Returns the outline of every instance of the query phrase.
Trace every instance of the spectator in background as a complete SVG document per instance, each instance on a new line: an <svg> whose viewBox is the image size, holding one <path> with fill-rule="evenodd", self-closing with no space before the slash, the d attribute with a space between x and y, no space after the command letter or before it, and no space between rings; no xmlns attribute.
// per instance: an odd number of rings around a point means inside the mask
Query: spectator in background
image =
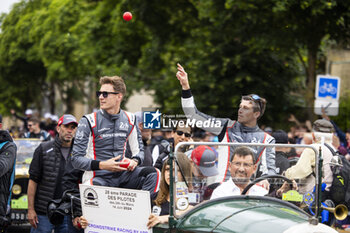
<svg viewBox="0 0 350 233"><path fill-rule="evenodd" d="M135 114L138 126L141 132L142 140L144 147L144 160L141 166L153 166L153 161L151 151L149 146L148 145L150 142L151 141L152 129L145 129L143 126L144 121L143 120L143 113L141 112L136 112Z"/></svg>
<svg viewBox="0 0 350 233"><path fill-rule="evenodd" d="M9 210L12 185L14 181L14 177L15 167L14 167L16 159L17 148L10 135L8 131L2 129L2 116L0 113L0 232L6 232L6 229L10 222Z"/></svg>
<svg viewBox="0 0 350 233"><path fill-rule="evenodd" d="M311 132L312 128L312 125L310 121L308 120L303 123L299 122L299 120L292 114L291 114L288 120L289 121L295 123L295 127L290 127L294 129L293 130L292 133L295 140L295 144L301 144L301 143L303 139L305 131L306 132Z"/></svg>
<svg viewBox="0 0 350 233"><path fill-rule="evenodd" d="M326 111L323 107L321 110L323 119L330 121L335 129L335 135L338 137L333 139L334 145L333 145L342 155L346 156L347 159L350 160L350 130L349 128L345 134L339 127L338 127L334 121L332 121L326 113Z"/></svg>
<svg viewBox="0 0 350 233"><path fill-rule="evenodd" d="M160 223L167 223L169 218L170 200L169 186L170 184L170 165L169 160L165 160L161 172L161 178L159 191L155 193L151 194L151 199L152 213L149 217L149 220L147 224L147 228L151 228ZM178 174L177 172L178 181L187 183L187 189L190 190L192 189L191 184L192 174L190 162L187 156L182 153L177 153L177 168ZM183 213L183 211L177 211L177 215Z"/></svg>
<svg viewBox="0 0 350 233"><path fill-rule="evenodd" d="M276 145L275 149L276 153L276 170L277 174L281 174L290 167L290 163L288 159L288 151L289 153L291 148L287 147L277 147ZM288 136L286 132L282 130L278 130L274 132L273 131L272 135L275 139L276 140L276 144L289 144L288 140Z"/></svg>
<svg viewBox="0 0 350 233"><path fill-rule="evenodd" d="M29 132L26 132L24 135L25 138L35 138L39 139L43 141L50 141L51 139L51 135L46 131L41 129L40 126L40 122L38 118L33 117L28 120L28 124Z"/></svg>
<svg viewBox="0 0 350 233"><path fill-rule="evenodd" d="M163 137L164 139L170 141L168 142L173 142L172 130L168 128L162 128L161 130L163 133Z"/></svg>
<svg viewBox="0 0 350 233"><path fill-rule="evenodd" d="M52 121L53 115L50 114L52 113L45 113L44 116L44 122L43 120L40 124L40 128L46 131L50 134L51 138L55 138L57 132L56 131L57 121Z"/></svg>
<svg viewBox="0 0 350 233"><path fill-rule="evenodd" d="M155 146L160 144L162 140L164 140L163 132L159 129L152 129L151 136L151 142L149 143L151 152L153 153L153 151Z"/></svg>
<svg viewBox="0 0 350 233"><path fill-rule="evenodd" d="M27 109L25 112L25 116L19 116L14 109L11 109L10 111L13 116L14 116L18 119L22 121L23 121L23 127L26 132L29 131L28 125L28 121L33 115L33 110L31 109Z"/></svg>
<svg viewBox="0 0 350 233"><path fill-rule="evenodd" d="M321 146L322 150L323 162L323 172L324 176L322 182L326 184L326 191L329 191L333 180L333 175L330 166L330 162L333 156L332 152L324 145L321 145L321 140L324 138L324 142L328 144L334 150L332 143L334 128L332 124L328 121L323 119L318 119L313 124L313 132L312 132L314 144L311 144L318 149ZM311 148L306 148L302 153L297 163L293 166L287 169L285 173L285 176L290 179L301 179L299 190L302 194L313 190L315 183L314 171L315 165L315 153Z"/></svg>
<svg viewBox="0 0 350 233"><path fill-rule="evenodd" d="M272 135L273 131L273 129L272 128L268 126L269 127L266 127L262 130L265 130L263 131L269 134L270 135Z"/></svg>
<svg viewBox="0 0 350 233"><path fill-rule="evenodd" d="M176 128L173 129L172 134L174 142L173 149L163 142L160 144L165 144L162 146L166 149L161 153L157 159L153 158L153 161L156 160L154 167L158 168L160 170L162 167L165 160L167 159L171 149L174 150L178 143L182 142L186 142L193 141L192 138L192 128L183 124L178 123L176 127ZM187 146L186 146L179 149L180 152L184 152L184 153L191 147Z"/></svg>
<svg viewBox="0 0 350 233"><path fill-rule="evenodd" d="M217 158L216 153L213 148L204 145L200 145L193 150L191 154L191 163L193 175L193 191L200 196L191 201L197 201L194 203L198 203L205 199L209 199L208 195L205 195L207 190L208 182L208 177L213 177L219 174L216 164Z"/></svg>

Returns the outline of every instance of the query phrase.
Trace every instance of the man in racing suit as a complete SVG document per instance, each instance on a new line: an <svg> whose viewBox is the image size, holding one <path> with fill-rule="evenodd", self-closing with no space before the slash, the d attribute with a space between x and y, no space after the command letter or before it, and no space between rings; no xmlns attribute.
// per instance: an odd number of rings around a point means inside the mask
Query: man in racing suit
<svg viewBox="0 0 350 233"><path fill-rule="evenodd" d="M151 193L155 192L157 188L159 176L159 172L153 167L139 167L138 165L142 164L144 157L143 145L140 132L133 114L123 111L120 107L121 102L126 92L126 87L122 78L116 76L112 77L101 77L100 82L101 88L96 93L100 103L100 110L96 112L86 115L80 120L73 147L72 154L72 164L74 168L86 171L83 176L83 183L89 182L90 184L125 188L149 190ZM127 154L131 158L125 158Z"/></svg>
<svg viewBox="0 0 350 233"><path fill-rule="evenodd" d="M258 143L275 144L275 139L261 130L257 124L257 120L263 115L266 105L266 100L254 94L243 96L239 108L237 121L225 118L217 118L204 114L197 109L191 92L187 74L184 69L179 63L178 66L178 71L176 75L182 87L182 107L185 114L189 120L202 121L211 121L210 127L200 127L204 130L212 133L218 136L219 141L226 142ZM271 147L267 148L263 147L249 147L254 151L255 161L260 167L258 171L258 175L271 175L276 174L275 159L275 149ZM230 177L228 168L235 146L232 146L226 150L227 160L226 172L224 176L224 181Z"/></svg>

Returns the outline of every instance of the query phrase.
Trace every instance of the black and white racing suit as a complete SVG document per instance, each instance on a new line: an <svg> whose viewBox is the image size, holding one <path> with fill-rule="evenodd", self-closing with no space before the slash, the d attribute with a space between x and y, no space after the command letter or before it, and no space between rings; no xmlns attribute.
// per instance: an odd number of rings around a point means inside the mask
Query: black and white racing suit
<svg viewBox="0 0 350 233"><path fill-rule="evenodd" d="M237 121L234 121L227 118L216 118L205 114L201 112L196 108L193 97L190 90L182 90L182 107L186 116L189 120L202 121L209 121L214 124L208 124L210 127L199 127L204 130L212 133L218 136L220 142L226 142L263 143L270 144L274 144L275 140L273 137L261 130L257 125L252 128L244 126ZM256 162L260 164L259 171L256 173L263 175L271 175L276 174L275 157L275 149L272 147L264 148L266 147L249 147L254 151ZM229 161L231 160L235 146L225 147L227 159L225 177L224 175L224 180L228 179L228 169Z"/></svg>
<svg viewBox="0 0 350 233"><path fill-rule="evenodd" d="M135 122L135 118L134 114L121 110L117 115L111 115L103 110L86 115L80 120L74 142L72 153L72 164L74 168L83 170L85 171L82 182L97 185L126 188L149 190L151 193L157 190L160 176L159 171L152 167L141 167L137 166L132 172L128 171L114 172L103 170L99 170L99 162L121 155L120 161L127 155L132 159L137 159L139 165L143 163L144 156L142 139L139 128Z"/></svg>

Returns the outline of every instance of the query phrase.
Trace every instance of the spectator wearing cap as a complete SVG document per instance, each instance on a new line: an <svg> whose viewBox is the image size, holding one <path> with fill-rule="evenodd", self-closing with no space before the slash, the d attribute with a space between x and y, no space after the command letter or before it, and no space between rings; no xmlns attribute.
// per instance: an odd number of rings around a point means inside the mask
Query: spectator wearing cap
<svg viewBox="0 0 350 233"><path fill-rule="evenodd" d="M201 179L208 178L206 177L214 176L218 175L218 171L216 166L216 162L217 158L215 153L213 149L208 146L207 146L202 145L197 147L192 151L191 156L191 162L193 170L193 173L194 177Z"/></svg>
<svg viewBox="0 0 350 233"><path fill-rule="evenodd" d="M276 155L276 170L277 174L281 174L287 169L290 167L290 163L288 159L288 154L290 150L290 148L286 147L275 147ZM288 139L288 135L285 131L281 130L278 130L274 132L273 131L272 136L275 138L276 144L289 144Z"/></svg>
<svg viewBox="0 0 350 233"><path fill-rule="evenodd" d="M324 143L331 147L335 152L336 150L332 144L334 128L330 121L323 119L318 119L313 124L313 133L312 131L313 142L312 146L314 146L318 152L320 146L321 146L323 161L323 177L322 182L326 184L326 191L329 191L333 180L333 175L330 166L330 162L333 156L333 155L329 148L325 145L321 144L321 140L324 139ZM311 148L306 148L302 153L297 163L293 166L286 170L285 176L290 179L301 179L300 182L299 189L300 193L304 193L312 191L314 187L315 183L314 171L315 165L315 153Z"/></svg>
<svg viewBox="0 0 350 233"><path fill-rule="evenodd" d="M54 140L46 142L42 142L35 150L29 171L28 198L28 219L32 227L31 232L50 232L54 229L57 232L68 232L68 226L69 216L65 217L63 223L55 226L50 223L47 214L47 203L53 199L57 199L61 198L63 192L62 187L62 177L65 171L67 162L72 149L73 141L78 123L75 117L69 114L65 114L59 119L57 127L58 136Z"/></svg>
<svg viewBox="0 0 350 233"><path fill-rule="evenodd" d="M216 164L217 159L216 154L212 148L208 146L201 145L197 147L192 151L191 156L191 162L193 177L193 182L192 184L194 193L198 193L200 196L195 199L199 202L206 198L206 192L208 188L208 178L218 175L218 170Z"/></svg>
<svg viewBox="0 0 350 233"><path fill-rule="evenodd" d="M43 141L47 141L51 140L51 136L47 131L40 128L40 120L37 118L33 117L28 120L28 125L29 131L24 134L24 137L27 138L35 138L39 139Z"/></svg>
<svg viewBox="0 0 350 233"><path fill-rule="evenodd" d="M229 165L231 175L230 179L222 184L214 190L212 194L211 199L228 196L236 195L240 195L244 189L249 183L252 176L255 173L257 166L255 162L254 152L249 148L244 146L240 146L235 149L232 159ZM257 185L253 185L249 190L247 194L252 195L262 196L267 194L268 192L266 189Z"/></svg>
<svg viewBox="0 0 350 233"><path fill-rule="evenodd" d="M27 109L25 112L25 116L19 116L14 109L11 109L10 111L13 116L18 119L22 121L23 121L23 126L25 131L29 131L28 125L28 121L33 115L33 110L31 109Z"/></svg>

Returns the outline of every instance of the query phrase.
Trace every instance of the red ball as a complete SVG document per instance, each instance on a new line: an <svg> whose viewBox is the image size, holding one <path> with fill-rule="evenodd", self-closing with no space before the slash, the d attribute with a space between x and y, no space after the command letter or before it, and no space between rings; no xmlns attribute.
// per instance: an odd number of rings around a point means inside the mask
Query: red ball
<svg viewBox="0 0 350 233"><path fill-rule="evenodd" d="M132 14L129 12L125 12L123 15L123 19L126 21L130 21L132 18Z"/></svg>
<svg viewBox="0 0 350 233"><path fill-rule="evenodd" d="M124 168L128 168L130 164L130 160L127 158L124 158L121 162L126 164L120 164L119 166Z"/></svg>

